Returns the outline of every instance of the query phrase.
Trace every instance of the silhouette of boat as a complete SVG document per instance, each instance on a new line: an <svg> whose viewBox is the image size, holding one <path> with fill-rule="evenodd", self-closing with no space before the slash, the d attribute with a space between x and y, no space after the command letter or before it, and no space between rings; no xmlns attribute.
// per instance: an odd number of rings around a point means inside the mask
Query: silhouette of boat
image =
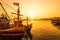
<svg viewBox="0 0 60 40"><path fill-rule="evenodd" d="M60 17L54 17L56 18L52 18L51 23L56 26L60 26Z"/></svg>
<svg viewBox="0 0 60 40"><path fill-rule="evenodd" d="M17 17L17 21L14 21L14 25L13 23L14 27L12 29L10 26L10 19L7 13L2 4L1 2L0 4L4 11L6 15L4 17L4 13L1 18L0 16L0 39L2 40L6 39L5 40L9 39L7 40L22 40L22 36L23 38L24 36L25 35L27 30L30 32L30 31L32 27L32 25L27 23L29 25L24 25L22 24L22 20L19 20L19 15L20 17L19 11L20 13L19 8L19 4L18 7L17 14L18 12ZM27 21L29 20L27 19L26 19ZM31 36L30 35L30 37L31 37Z"/></svg>

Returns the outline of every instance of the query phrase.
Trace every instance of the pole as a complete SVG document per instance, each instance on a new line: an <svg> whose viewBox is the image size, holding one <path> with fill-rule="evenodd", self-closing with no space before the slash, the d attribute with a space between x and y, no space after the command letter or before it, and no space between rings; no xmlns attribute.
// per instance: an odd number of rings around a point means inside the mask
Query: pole
<svg viewBox="0 0 60 40"><path fill-rule="evenodd" d="M28 25L28 15L27 17L27 27Z"/></svg>
<svg viewBox="0 0 60 40"><path fill-rule="evenodd" d="M17 18L18 22L17 20L18 23L17 24L18 26L16 27L21 27L19 26L20 20L19 21L20 11L19 10L20 8L18 4L17 14L18 12ZM18 36L17 39L18 40L22 40L22 36Z"/></svg>
<svg viewBox="0 0 60 40"><path fill-rule="evenodd" d="M18 19L18 23L17 24L19 28L19 12L20 14L19 9L19 5L18 7L18 11L17 9L18 16L17 14Z"/></svg>

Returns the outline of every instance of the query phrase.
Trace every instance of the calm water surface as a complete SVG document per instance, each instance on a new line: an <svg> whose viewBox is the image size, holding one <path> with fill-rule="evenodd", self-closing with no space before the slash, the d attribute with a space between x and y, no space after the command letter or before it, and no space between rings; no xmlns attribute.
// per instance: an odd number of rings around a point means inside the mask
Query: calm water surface
<svg viewBox="0 0 60 40"><path fill-rule="evenodd" d="M60 30L56 27L52 25L50 20L43 20L39 21L34 21L33 26L31 30L31 32L33 36L33 40L60 40Z"/></svg>

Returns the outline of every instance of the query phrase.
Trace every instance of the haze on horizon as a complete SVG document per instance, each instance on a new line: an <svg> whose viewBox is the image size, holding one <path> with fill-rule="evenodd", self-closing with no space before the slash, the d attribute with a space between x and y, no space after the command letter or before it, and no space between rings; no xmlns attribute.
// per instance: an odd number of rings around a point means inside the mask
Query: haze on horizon
<svg viewBox="0 0 60 40"><path fill-rule="evenodd" d="M30 14L32 14L36 16L34 18L51 18L51 17L60 17L60 0L2 0L2 1L4 1L5 3L2 2L3 3L3 5L7 12L9 13L8 15L11 16L10 14L11 14L11 12L17 12L12 10L12 9L5 5L6 2L7 4L9 4L10 6L14 8L17 9L17 7L15 5L13 5L14 2L19 2L20 3L20 10L21 12L20 13L24 15L28 15L29 16ZM0 13L2 12L0 11ZM1 0L0 1L1 2ZM7 7L8 7L8 8ZM9 9L8 8L9 8Z"/></svg>

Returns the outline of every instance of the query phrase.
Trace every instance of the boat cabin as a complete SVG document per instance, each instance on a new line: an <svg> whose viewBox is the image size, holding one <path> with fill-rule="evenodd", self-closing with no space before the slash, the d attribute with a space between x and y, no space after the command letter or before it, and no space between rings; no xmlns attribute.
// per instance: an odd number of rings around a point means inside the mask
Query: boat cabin
<svg viewBox="0 0 60 40"><path fill-rule="evenodd" d="M0 29L6 29L10 28L9 24L9 20L5 17L1 16L3 17L0 17Z"/></svg>

